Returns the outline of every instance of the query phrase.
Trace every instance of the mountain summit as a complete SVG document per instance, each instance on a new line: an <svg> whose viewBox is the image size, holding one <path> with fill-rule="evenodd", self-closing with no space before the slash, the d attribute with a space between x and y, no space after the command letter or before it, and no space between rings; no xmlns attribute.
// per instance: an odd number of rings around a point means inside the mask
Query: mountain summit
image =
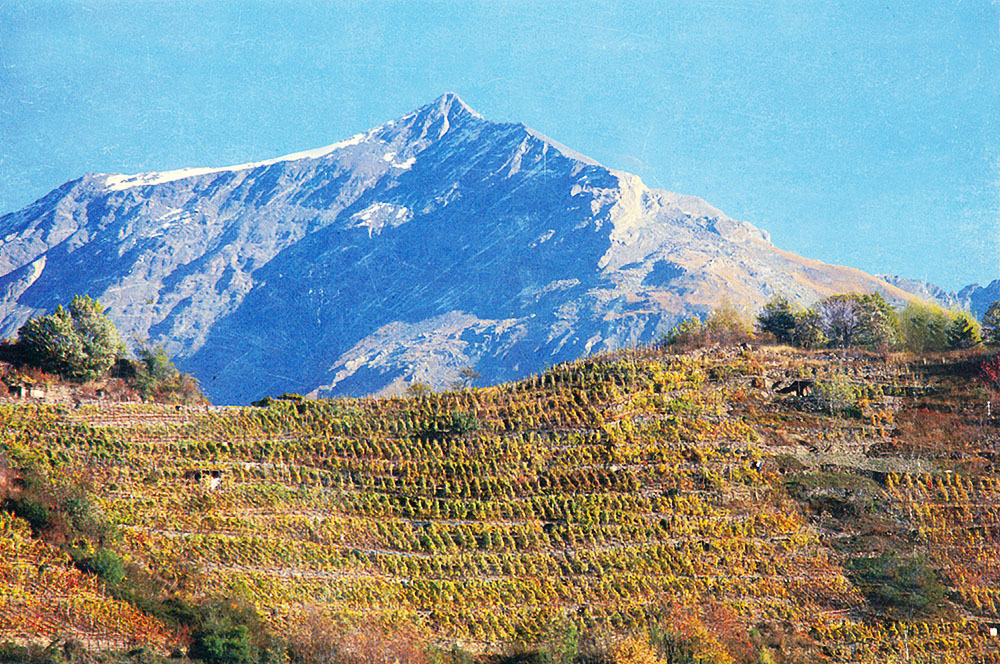
<svg viewBox="0 0 1000 664"><path fill-rule="evenodd" d="M701 199L648 188L636 176L606 168L521 124L487 121L451 92L398 119L324 148L225 168L194 168L134 175L89 174L61 186L33 204L0 220L0 334L11 336L27 318L85 291L109 306L109 314L127 338L162 344L218 403L243 403L268 393L295 392L330 395L394 391L417 379L443 387L469 365L491 382L514 378L592 352L654 339L682 316L705 311L722 299L752 309L778 293L806 303L836 292L878 290L897 300L908 296L896 287L857 270L820 263L775 248L764 231L728 217Z"/></svg>

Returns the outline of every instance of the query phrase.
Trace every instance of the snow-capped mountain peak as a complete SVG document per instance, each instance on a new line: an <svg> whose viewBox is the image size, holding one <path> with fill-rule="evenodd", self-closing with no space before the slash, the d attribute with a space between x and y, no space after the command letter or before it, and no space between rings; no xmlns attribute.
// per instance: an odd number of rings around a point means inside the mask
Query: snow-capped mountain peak
<svg viewBox="0 0 1000 664"><path fill-rule="evenodd" d="M323 147L301 151L265 160L221 167L189 167L167 171L141 173L132 175L120 174L101 174L108 189L119 191L135 187L162 184L178 180L229 172L247 171L286 162L320 159L340 150L361 144L375 136L383 138L390 137L402 127L417 119L424 121L422 139L433 134L432 125L436 125L437 139L441 138L451 127L456 118L468 117L477 120L484 120L483 116L472 109L454 93L448 92L434 101L397 120L389 122L375 129L361 133Z"/></svg>

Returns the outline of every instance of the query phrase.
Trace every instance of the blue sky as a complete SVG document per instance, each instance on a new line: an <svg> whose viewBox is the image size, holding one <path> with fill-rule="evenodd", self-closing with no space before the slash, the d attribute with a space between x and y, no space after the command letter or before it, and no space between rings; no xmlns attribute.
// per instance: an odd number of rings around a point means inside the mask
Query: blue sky
<svg viewBox="0 0 1000 664"><path fill-rule="evenodd" d="M949 289L1000 277L1000 4L991 0L940 2L743 2L738 0L609 2L333 2L218 0L202 2L0 0L0 212L15 210L85 172L133 172L242 163L325 145L389 120L452 90L491 120L520 121L611 167L638 173L648 185L700 196L732 216L769 230L776 245L820 260L933 281Z"/></svg>

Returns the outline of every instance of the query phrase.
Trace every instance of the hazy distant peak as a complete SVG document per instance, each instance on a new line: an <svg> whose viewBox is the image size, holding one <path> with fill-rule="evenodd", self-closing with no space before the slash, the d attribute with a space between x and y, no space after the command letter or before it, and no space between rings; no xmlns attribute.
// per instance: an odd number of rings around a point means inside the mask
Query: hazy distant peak
<svg viewBox="0 0 1000 664"><path fill-rule="evenodd" d="M970 311L981 319L992 302L1000 300L1000 279L996 279L986 286L982 286L977 283L968 285L956 292L950 292L932 283L896 275L883 274L877 276L896 287L947 308L956 308Z"/></svg>

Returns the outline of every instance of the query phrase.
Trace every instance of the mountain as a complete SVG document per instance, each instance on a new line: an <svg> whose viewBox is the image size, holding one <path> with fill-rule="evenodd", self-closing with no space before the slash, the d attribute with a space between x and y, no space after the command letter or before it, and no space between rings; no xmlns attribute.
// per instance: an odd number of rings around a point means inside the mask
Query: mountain
<svg viewBox="0 0 1000 664"><path fill-rule="evenodd" d="M956 308L969 311L981 319L992 302L1000 301L1000 279L996 279L985 287L978 284L972 284L963 288L956 292L949 292L932 283L906 278L895 275L878 275L883 280L905 291L948 308Z"/></svg>
<svg viewBox="0 0 1000 664"><path fill-rule="evenodd" d="M100 299L132 344L140 340L163 345L218 403L240 403L283 391L328 395L397 391L415 379L444 387L469 365L491 383L516 378L561 361L657 338L681 317L705 311L723 299L750 311L778 293L807 304L837 291L880 291L894 301L913 297L897 287L854 269L824 264L775 248L761 229L730 218L701 199L646 187L637 176L608 169L521 124L487 121L451 93L405 116L324 148L251 164L128 175L92 173L67 183L26 208L0 217L0 334L12 336L24 321L83 291Z"/></svg>
<svg viewBox="0 0 1000 664"><path fill-rule="evenodd" d="M995 279L985 287L978 284L973 284L960 290L957 294L964 307L971 311L980 319L985 315L986 311L991 304L1000 300L1000 279Z"/></svg>

